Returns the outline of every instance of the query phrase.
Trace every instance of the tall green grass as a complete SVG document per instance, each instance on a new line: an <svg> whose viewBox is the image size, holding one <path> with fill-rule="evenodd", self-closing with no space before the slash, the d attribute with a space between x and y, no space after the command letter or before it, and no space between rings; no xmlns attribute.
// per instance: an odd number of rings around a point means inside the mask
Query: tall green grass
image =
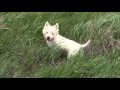
<svg viewBox="0 0 120 90"><path fill-rule="evenodd" d="M120 13L110 12L1 12L0 15L0 77L3 78L8 78L6 77L15 78L70 78L113 78L111 77L119 78L120 76L120 40L119 42L120 34ZM51 25L54 25L55 23L59 23L60 34L65 37L73 40L80 43L84 43L90 38L92 41L91 45L84 50L83 52L76 56L69 59L65 59L67 58L61 56L61 51L56 50L52 49L49 49L43 37L42 32L43 27L46 21L49 21Z"/></svg>

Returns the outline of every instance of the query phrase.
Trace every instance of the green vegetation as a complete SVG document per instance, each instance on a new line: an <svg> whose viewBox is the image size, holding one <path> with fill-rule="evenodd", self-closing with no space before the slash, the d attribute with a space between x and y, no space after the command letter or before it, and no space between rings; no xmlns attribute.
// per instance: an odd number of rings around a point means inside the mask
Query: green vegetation
<svg viewBox="0 0 120 90"><path fill-rule="evenodd" d="M111 77L119 78L120 76L120 39L119 41L120 35L120 13L114 12L58 12L1 12L0 15L0 77L3 78L113 78ZM43 27L46 21L49 21L53 26L55 23L59 23L60 34L65 37L76 41L77 42L84 43L90 38L92 41L91 45L85 49L84 50L83 52L78 55L67 60L65 57L59 56L61 55L60 51L55 50L53 49L49 49L43 37L42 32Z"/></svg>

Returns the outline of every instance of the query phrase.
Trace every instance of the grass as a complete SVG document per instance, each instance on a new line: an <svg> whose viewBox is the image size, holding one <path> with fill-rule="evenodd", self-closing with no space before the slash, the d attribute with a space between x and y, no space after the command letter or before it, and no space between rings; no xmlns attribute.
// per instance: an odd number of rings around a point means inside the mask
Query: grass
<svg viewBox="0 0 120 90"><path fill-rule="evenodd" d="M58 12L1 12L0 15L0 77L3 78L119 78L120 76L120 20L120 13L114 12ZM78 55L67 60L65 59L67 58L62 57L60 52L53 49L49 49L43 37L42 33L42 29L46 21L49 21L53 26L55 23L59 23L60 34L63 36L81 43L84 43L90 38L92 41L91 45L84 50L83 52Z"/></svg>

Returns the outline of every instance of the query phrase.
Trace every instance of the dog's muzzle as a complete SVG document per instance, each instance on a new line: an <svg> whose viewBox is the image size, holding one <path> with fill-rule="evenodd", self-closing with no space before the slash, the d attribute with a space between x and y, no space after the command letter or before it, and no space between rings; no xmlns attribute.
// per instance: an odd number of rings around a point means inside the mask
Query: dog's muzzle
<svg viewBox="0 0 120 90"><path fill-rule="evenodd" d="M50 37L47 37L47 40L50 41Z"/></svg>

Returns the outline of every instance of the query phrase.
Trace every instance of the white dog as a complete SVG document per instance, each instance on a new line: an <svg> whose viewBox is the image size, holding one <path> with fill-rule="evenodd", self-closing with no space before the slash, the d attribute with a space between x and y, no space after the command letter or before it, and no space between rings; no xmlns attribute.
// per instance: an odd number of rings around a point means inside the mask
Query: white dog
<svg viewBox="0 0 120 90"><path fill-rule="evenodd" d="M48 45L50 47L54 45L58 47L59 48L66 50L67 50L68 53L67 58L72 57L70 56L76 55L79 51L80 49L84 48L90 44L90 39L86 42L88 43L82 44L82 45L72 40L66 38L60 35L59 34L59 26L57 22L56 24L52 26L47 22L46 22L44 26L43 31L44 38L45 38Z"/></svg>

